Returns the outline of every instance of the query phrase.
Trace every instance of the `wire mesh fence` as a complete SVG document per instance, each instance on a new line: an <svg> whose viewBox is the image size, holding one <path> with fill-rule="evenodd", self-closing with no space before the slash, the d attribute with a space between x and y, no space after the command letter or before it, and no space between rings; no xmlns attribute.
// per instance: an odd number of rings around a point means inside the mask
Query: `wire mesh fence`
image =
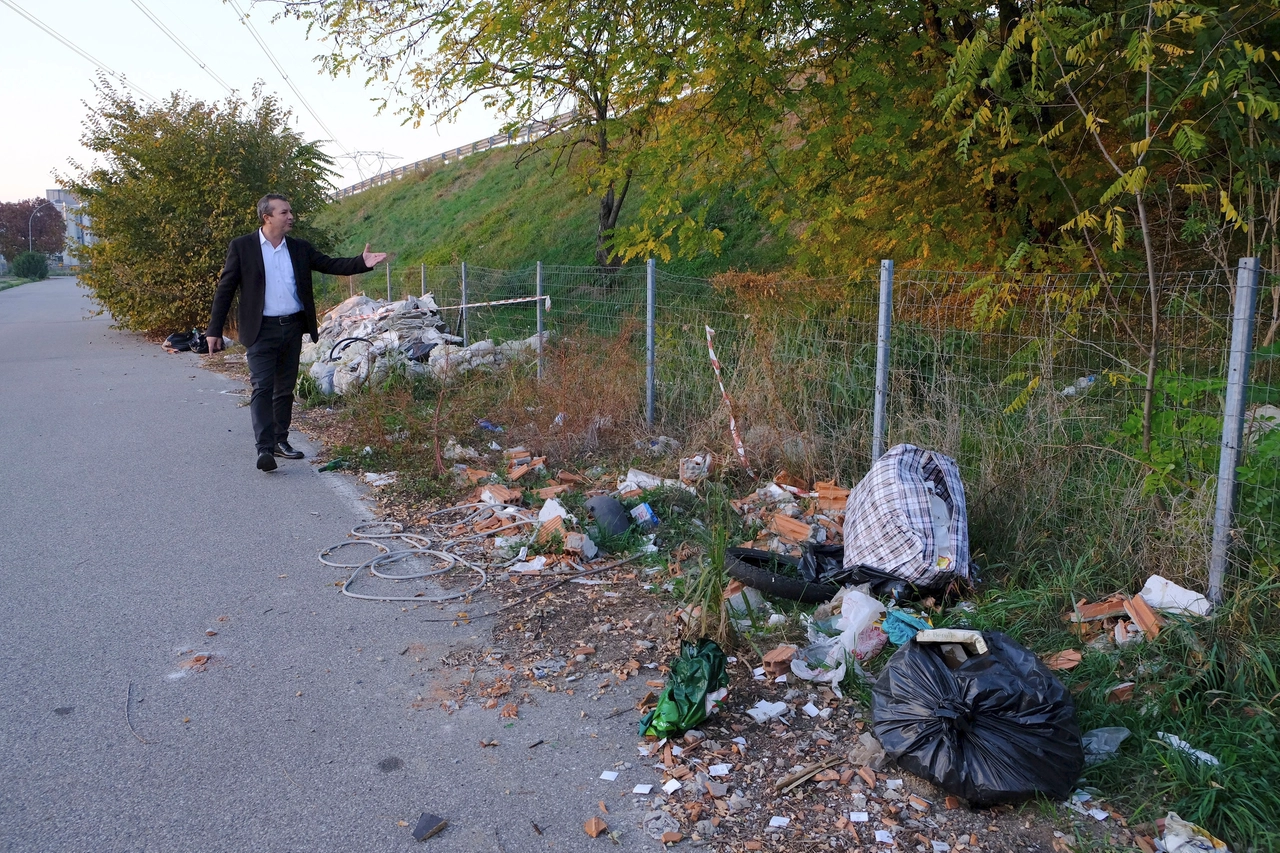
<svg viewBox="0 0 1280 853"><path fill-rule="evenodd" d="M1211 545L1235 279L1221 272L1177 273L1155 281L1136 275L1024 274L899 270L894 278L885 445L913 443L955 456L966 479L972 536L991 560L1122 559L1149 571L1202 584ZM708 355L709 326L742 445L753 468L854 484L871 464L879 273L872 268L849 276L801 281L732 273L706 281L656 272L653 283L653 432L677 438L688 451L710 449L726 464L737 464L726 406ZM545 266L507 271L458 266L399 267L321 284L323 303L358 292L395 298L431 293L451 328L468 341L524 339L542 327L552 334L543 360L554 373L557 349L570 346L609 353L606 369L625 387L646 387L647 270ZM1233 540L1237 562L1271 574L1280 564L1280 430L1268 429L1280 411L1275 335L1276 278L1263 275L1246 412ZM535 296L550 297L550 309L542 302L459 308ZM643 429L643 407L633 413Z"/></svg>

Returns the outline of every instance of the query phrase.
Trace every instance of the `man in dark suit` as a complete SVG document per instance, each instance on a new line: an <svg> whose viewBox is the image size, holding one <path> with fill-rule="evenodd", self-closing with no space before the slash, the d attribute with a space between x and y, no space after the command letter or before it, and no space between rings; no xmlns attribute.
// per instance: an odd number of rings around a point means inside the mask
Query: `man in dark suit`
<svg viewBox="0 0 1280 853"><path fill-rule="evenodd" d="M309 333L313 341L319 337L311 274L313 270L337 276L364 273L386 259L386 254L370 252L367 244L361 257L334 259L319 252L306 241L286 236L295 221L287 198L269 193L257 203L261 229L231 242L214 298L211 319L206 332L210 354L222 350L222 331L234 296L239 290L238 329L241 343L246 347L252 386L250 410L257 451L256 467L263 471L276 470L275 457L299 459L304 455L290 446L288 439L303 333Z"/></svg>

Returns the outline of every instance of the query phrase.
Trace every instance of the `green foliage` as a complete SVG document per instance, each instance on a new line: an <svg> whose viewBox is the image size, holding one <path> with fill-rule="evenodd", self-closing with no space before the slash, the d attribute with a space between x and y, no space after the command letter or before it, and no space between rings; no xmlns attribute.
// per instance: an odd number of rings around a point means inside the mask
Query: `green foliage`
<svg viewBox="0 0 1280 853"><path fill-rule="evenodd" d="M79 249L80 280L121 326L137 331L204 327L229 240L256 227L256 202L263 194L278 193L289 197L300 222L298 232L324 246L326 238L305 226L305 217L323 204L331 162L315 143L307 143L290 126L290 113L274 98L255 90L253 106L233 96L222 102L204 103L175 92L163 103L139 105L127 94L116 91L104 80L99 83L99 104L92 106L82 141L102 162L59 182L85 202L85 214L92 220L95 242Z"/></svg>
<svg viewBox="0 0 1280 853"><path fill-rule="evenodd" d="M44 253L33 251L20 253L13 261L10 268L13 275L23 278L34 280L43 280L49 276L48 258Z"/></svg>
<svg viewBox="0 0 1280 853"><path fill-rule="evenodd" d="M1143 411L1135 407L1121 427L1117 439L1124 448L1149 468L1143 482L1143 495L1150 495L1161 489L1184 490L1194 488L1191 484L1216 476L1222 430L1222 395L1225 390L1225 381L1220 379L1200 379L1161 372L1155 376L1155 404L1151 419L1150 446L1143 450Z"/></svg>
<svg viewBox="0 0 1280 853"><path fill-rule="evenodd" d="M1242 464L1238 471L1240 487L1237 499L1236 516L1242 529L1253 560L1254 567L1263 572L1265 577L1274 578L1280 571L1280 428L1272 428L1246 449Z"/></svg>

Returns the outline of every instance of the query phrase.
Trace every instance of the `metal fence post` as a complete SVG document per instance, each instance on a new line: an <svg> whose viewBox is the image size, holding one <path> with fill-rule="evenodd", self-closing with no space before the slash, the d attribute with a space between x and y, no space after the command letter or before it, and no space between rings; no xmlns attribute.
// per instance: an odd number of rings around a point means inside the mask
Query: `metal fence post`
<svg viewBox="0 0 1280 853"><path fill-rule="evenodd" d="M543 338L544 326L543 303L543 273L542 262L538 260L536 270L535 295L537 299L535 303L536 307L537 337L537 378L539 382L543 377Z"/></svg>
<svg viewBox="0 0 1280 853"><path fill-rule="evenodd" d="M1244 413L1252 349L1254 318L1259 267L1259 258L1242 258L1238 263L1223 423L1209 575L1208 599L1216 604L1222 601L1222 588L1226 570L1235 500L1236 474L1242 444Z"/></svg>
<svg viewBox="0 0 1280 853"><path fill-rule="evenodd" d="M425 263L420 265L421 296L425 296L427 292L426 288L425 269Z"/></svg>
<svg viewBox="0 0 1280 853"><path fill-rule="evenodd" d="M872 462L877 461L884 452L884 445L886 425L892 308L893 269L894 265L892 260L882 260L880 266L880 294L873 417Z"/></svg>
<svg viewBox="0 0 1280 853"><path fill-rule="evenodd" d="M656 261L650 257L646 265L646 423L651 429L654 425L655 413L656 363L656 344L655 340L656 322Z"/></svg>
<svg viewBox="0 0 1280 853"><path fill-rule="evenodd" d="M391 264L388 262L386 266L387 290L387 301L389 302L393 301L392 298L391 269Z"/></svg>
<svg viewBox="0 0 1280 853"><path fill-rule="evenodd" d="M460 334L464 347L469 345L468 334L468 310L466 306L468 305L468 293L467 266L464 260L460 265L460 303L462 307L460 309Z"/></svg>

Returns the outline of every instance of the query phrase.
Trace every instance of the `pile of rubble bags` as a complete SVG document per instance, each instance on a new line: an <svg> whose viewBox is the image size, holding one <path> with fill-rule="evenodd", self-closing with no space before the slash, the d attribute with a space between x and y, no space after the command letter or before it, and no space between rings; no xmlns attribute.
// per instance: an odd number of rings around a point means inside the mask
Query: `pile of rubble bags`
<svg viewBox="0 0 1280 853"><path fill-rule="evenodd" d="M542 342L537 334L527 339L496 344L490 339L461 347L462 339L450 333L431 294L392 302L372 299L362 294L347 299L326 313L319 327L319 340L303 345L300 363L306 367L323 395L345 395L365 385L383 380L394 370L444 379L477 368L490 368L535 357Z"/></svg>

